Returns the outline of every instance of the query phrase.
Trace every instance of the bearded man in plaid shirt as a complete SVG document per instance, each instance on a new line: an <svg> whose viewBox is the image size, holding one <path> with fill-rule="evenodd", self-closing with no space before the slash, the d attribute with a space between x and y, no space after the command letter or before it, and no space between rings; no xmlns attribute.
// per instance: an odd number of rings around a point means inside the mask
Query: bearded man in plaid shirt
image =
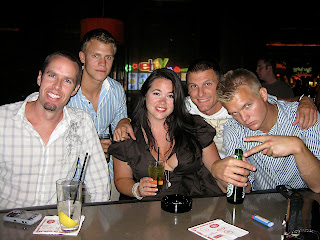
<svg viewBox="0 0 320 240"><path fill-rule="evenodd" d="M46 57L36 81L40 87L39 93L34 93L27 97L25 101L0 106L0 209L7 209L56 204L56 192L55 181L61 178L73 177L78 165L83 163L86 152L90 156L86 165L85 183L92 202L108 201L110 197L110 183L107 163L91 117L82 110L66 107L67 102L78 90L81 80L81 65L78 59L69 53L56 52Z"/></svg>

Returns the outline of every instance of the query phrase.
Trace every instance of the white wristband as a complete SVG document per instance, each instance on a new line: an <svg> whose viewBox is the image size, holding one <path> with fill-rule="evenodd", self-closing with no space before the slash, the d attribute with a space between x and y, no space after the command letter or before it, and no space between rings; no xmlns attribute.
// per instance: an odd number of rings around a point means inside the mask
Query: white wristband
<svg viewBox="0 0 320 240"><path fill-rule="evenodd" d="M132 190L133 196L139 200L140 200L144 197L139 197L137 194L137 189L140 183L138 182L134 184L132 188Z"/></svg>

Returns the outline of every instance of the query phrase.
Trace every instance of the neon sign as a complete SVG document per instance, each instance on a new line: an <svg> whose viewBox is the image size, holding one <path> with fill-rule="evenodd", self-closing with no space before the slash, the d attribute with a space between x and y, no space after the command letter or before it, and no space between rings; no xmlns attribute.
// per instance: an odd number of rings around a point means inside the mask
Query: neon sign
<svg viewBox="0 0 320 240"><path fill-rule="evenodd" d="M134 70L138 70L142 72L151 72L156 69L163 68L167 67L167 68L172 70L177 73L182 72L187 72L187 68L181 68L177 66L173 67L167 66L167 64L169 60L169 58L163 58L165 59L159 58L157 58L153 60L152 59L148 59L148 62L133 63L132 65L128 64L125 65L125 70L126 72L130 72Z"/></svg>
<svg viewBox="0 0 320 240"><path fill-rule="evenodd" d="M294 74L310 74L312 71L312 67L306 67L308 68L302 67L293 67L292 69Z"/></svg>

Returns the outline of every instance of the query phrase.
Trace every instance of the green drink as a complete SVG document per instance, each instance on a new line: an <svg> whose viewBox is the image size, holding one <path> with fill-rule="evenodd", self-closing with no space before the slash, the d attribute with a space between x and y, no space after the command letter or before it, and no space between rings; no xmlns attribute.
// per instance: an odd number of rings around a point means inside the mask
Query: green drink
<svg viewBox="0 0 320 240"><path fill-rule="evenodd" d="M158 192L161 192L162 190L163 183L164 177L164 166L157 162L150 162L148 168L148 174L153 180L152 184L157 184Z"/></svg>

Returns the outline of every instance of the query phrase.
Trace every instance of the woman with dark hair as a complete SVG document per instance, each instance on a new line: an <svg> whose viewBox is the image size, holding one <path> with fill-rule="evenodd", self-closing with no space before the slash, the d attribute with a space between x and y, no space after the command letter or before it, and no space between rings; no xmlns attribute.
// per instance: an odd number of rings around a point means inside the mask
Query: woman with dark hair
<svg viewBox="0 0 320 240"><path fill-rule="evenodd" d="M181 82L176 73L168 69L163 68L153 71L149 77L147 78L140 91L141 95L133 114L133 126L136 140L130 139L120 142L113 143L109 148L109 153L113 155L114 165L114 174L115 184L118 190L121 194L139 199L143 197L153 196L160 197L169 194L177 193L191 196L204 195L214 195L222 193L211 173L211 169L212 163L220 158L213 139L215 135L215 130L200 117L191 115L187 111L185 104L185 98ZM155 162L158 161L163 164L165 171L164 186L159 194L158 192L157 185L153 183L153 179L148 176L148 168L149 162Z"/></svg>

